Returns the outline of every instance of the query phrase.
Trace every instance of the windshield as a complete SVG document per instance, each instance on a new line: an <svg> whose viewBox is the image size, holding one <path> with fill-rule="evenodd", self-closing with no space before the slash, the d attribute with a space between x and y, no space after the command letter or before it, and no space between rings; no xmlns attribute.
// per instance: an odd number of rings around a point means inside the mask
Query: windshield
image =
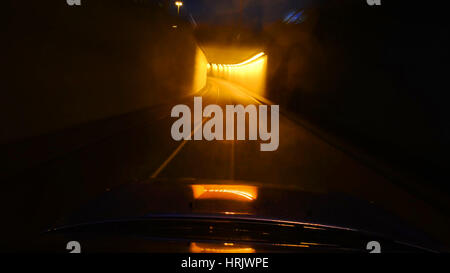
<svg viewBox="0 0 450 273"><path fill-rule="evenodd" d="M359 243L363 249L372 240L371 232L397 240L446 251L450 245L449 208L446 163L449 140L447 102L441 93L448 84L443 71L444 57L448 55L448 34L438 8L428 11L384 1L330 0L181 0L126 0L84 1L37 2L9 1L5 44L7 48L3 87L1 124L3 200L8 204L3 218L10 224L2 226L5 243L18 250L42 231L63 226L129 219L142 219L150 215L166 214L197 217L251 217L252 221L288 221L356 230ZM293 244L301 233L282 231L286 244ZM176 236L168 230L179 223L172 219L156 224L168 227L166 237ZM241 233L229 233L230 225L218 225L227 236L246 237ZM322 238L339 238L340 232L332 231ZM257 232L273 228L260 224ZM136 226L127 223L127 232ZM208 234L202 234L201 240L207 240ZM136 236L147 237L137 230Z"/></svg>

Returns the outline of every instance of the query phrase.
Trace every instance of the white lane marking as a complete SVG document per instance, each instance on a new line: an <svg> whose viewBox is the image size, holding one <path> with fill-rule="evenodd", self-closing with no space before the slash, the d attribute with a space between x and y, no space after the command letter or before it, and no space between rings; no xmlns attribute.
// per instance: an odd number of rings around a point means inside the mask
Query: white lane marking
<svg viewBox="0 0 450 273"><path fill-rule="evenodd" d="M150 177L151 178L156 178L164 169L173 159L181 150L188 141L189 140L183 140L183 141L172 153L160 166L157 170L156 169ZM201 123L196 126L191 133L190 137L192 140L192 138L196 131L197 131L202 127L204 123L208 118L204 118ZM207 91L204 92L200 95L203 96L207 94L211 89L210 85ZM219 87L217 91L219 92ZM217 103L217 98L216 101Z"/></svg>
<svg viewBox="0 0 450 273"><path fill-rule="evenodd" d="M172 153L162 164L151 176L150 178L156 178L173 159L181 150L186 144L189 140L183 140L183 141ZM232 89L236 89L239 92L247 96L256 102L257 104L262 105L262 103L247 92L240 89L233 85L229 84L228 88ZM191 133L191 138L198 129L202 128L203 125L207 118L202 119L202 123L197 126ZM218 81L213 80L218 87L217 90L216 104L217 104L219 97L219 92L220 88L219 87L221 83L216 82ZM203 96L211 90L211 89L210 85L209 88L202 93L201 96ZM233 153L233 160L234 158L234 145L232 145ZM233 174L234 172L234 161L233 163Z"/></svg>
<svg viewBox="0 0 450 273"><path fill-rule="evenodd" d="M189 140L183 140L183 141L172 153L162 164L151 176L151 178L156 178L162 171L173 159L180 151L188 141ZM202 119L202 123L198 124L196 128L191 132L190 138L192 138L194 134L198 129L202 128L203 123L205 122L207 118Z"/></svg>

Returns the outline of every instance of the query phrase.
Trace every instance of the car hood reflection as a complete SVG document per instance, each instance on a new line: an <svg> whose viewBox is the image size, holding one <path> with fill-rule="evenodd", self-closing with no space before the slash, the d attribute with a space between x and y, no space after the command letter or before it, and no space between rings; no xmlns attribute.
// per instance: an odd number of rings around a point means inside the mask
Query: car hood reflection
<svg viewBox="0 0 450 273"><path fill-rule="evenodd" d="M405 241L415 241L419 238L427 239L424 235L384 210L371 203L342 194L332 193L307 192L294 188L283 187L278 185L264 185L257 183L242 181L210 180L178 179L158 179L127 185L106 191L93 201L87 204L76 213L67 218L64 218L54 226L63 226L105 221L131 219L150 217L157 215L171 215L171 217L217 217L228 219L246 218L254 220L273 221L285 224L294 223L306 223L312 228L333 227L372 232Z"/></svg>

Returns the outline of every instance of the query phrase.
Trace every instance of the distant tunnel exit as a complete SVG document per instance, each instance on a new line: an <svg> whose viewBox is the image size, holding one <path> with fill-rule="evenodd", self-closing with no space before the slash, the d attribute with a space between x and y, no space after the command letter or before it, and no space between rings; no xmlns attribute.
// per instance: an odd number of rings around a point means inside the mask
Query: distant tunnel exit
<svg viewBox="0 0 450 273"><path fill-rule="evenodd" d="M264 96L266 91L266 82L267 60L267 55L263 52L261 52L241 62L233 64L222 64L210 63L207 65L208 71L208 76L221 78L233 82L237 83L255 93L259 95Z"/></svg>

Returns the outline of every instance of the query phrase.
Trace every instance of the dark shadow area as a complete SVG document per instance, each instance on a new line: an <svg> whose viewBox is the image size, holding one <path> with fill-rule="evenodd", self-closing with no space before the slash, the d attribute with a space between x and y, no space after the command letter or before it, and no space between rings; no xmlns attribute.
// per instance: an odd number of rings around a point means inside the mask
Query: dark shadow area
<svg viewBox="0 0 450 273"><path fill-rule="evenodd" d="M383 1L382 6L368 6L365 1L330 1L325 5L307 10L305 21L300 25L277 23L267 28L269 42L267 51L269 56L268 86L271 98L290 110L299 114L325 130L346 140L363 151L384 162L397 171L420 180L422 184L440 191L450 192L446 162L449 149L449 131L448 122L449 112L447 91L449 86L446 77L449 41L445 11L434 5L417 5L401 2Z"/></svg>
<svg viewBox="0 0 450 273"><path fill-rule="evenodd" d="M113 185L119 185L130 180L146 178L148 170L143 162L151 155L157 154L154 147L142 152L143 147L151 138L155 143L158 133L147 128L148 124L160 118L159 113L168 113L168 109L161 110L161 105L178 100L191 93L194 78L197 47L189 24L170 15L164 1L105 0L83 1L81 6L69 7L65 1L7 1L1 5L7 15L2 41L5 57L2 63L3 89L0 95L1 107L0 155L2 192L2 238L13 243L12 248L23 248L29 237L41 231L63 214ZM108 145L112 137L121 139L122 147L107 148L99 144ZM137 156L140 163L129 160L124 162L121 153ZM85 152L85 146L94 147L98 152ZM133 137L123 137L123 130L132 133ZM136 132L136 126L144 131Z"/></svg>
<svg viewBox="0 0 450 273"><path fill-rule="evenodd" d="M2 107L0 143L5 143L53 132L82 123L120 115L170 100L190 92L194 70L196 47L189 25L171 16L159 1L141 1L125 0L103 1L84 1L83 5L70 7L63 1L51 1L26 3L22 1L10 1L4 4L8 13L3 42L6 50L2 68L5 79L3 83L4 91L1 96ZM175 29L172 25L181 25Z"/></svg>

